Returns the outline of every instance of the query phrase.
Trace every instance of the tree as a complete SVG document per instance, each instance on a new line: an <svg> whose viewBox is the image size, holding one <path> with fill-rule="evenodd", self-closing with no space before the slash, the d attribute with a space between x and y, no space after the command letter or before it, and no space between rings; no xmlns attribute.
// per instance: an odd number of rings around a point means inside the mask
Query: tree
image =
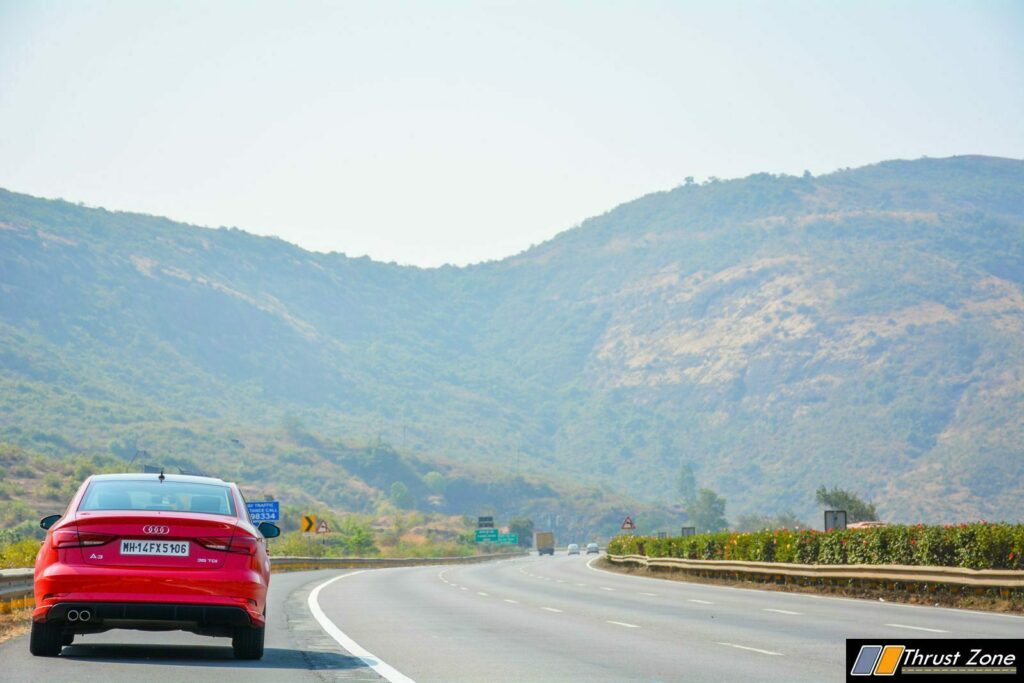
<svg viewBox="0 0 1024 683"><path fill-rule="evenodd" d="M438 495L443 495L446 489L447 481L445 477L442 473L436 471L432 471L423 476L423 480L427 487L434 493Z"/></svg>
<svg viewBox="0 0 1024 683"><path fill-rule="evenodd" d="M695 499L697 491L697 484L692 463L688 461L684 461L681 465L677 480L677 490L682 500L686 503L690 503Z"/></svg>
<svg viewBox="0 0 1024 683"><path fill-rule="evenodd" d="M726 500L709 489L701 488L695 500L693 500L687 508L687 512L691 521L698 532L710 532L724 530L728 525L725 515Z"/></svg>
<svg viewBox="0 0 1024 683"><path fill-rule="evenodd" d="M837 487L828 490L825 486L821 486L816 492L816 498L818 503L827 509L838 510L846 510L848 522L873 521L878 519L875 505L859 498L856 494Z"/></svg>
<svg viewBox="0 0 1024 683"><path fill-rule="evenodd" d="M775 515L774 517L766 515L750 514L741 515L737 520L734 526L736 531L745 532L759 531L767 529L781 529L809 528L807 524L790 511L785 511Z"/></svg>
<svg viewBox="0 0 1024 683"><path fill-rule="evenodd" d="M520 517L513 517L508 524L510 533L518 534L518 546L527 548L532 547L533 541L534 524L531 518Z"/></svg>
<svg viewBox="0 0 1024 683"><path fill-rule="evenodd" d="M395 482L391 485L390 492L390 499L398 508L407 508L412 506L412 497L409 493L408 488L403 482Z"/></svg>

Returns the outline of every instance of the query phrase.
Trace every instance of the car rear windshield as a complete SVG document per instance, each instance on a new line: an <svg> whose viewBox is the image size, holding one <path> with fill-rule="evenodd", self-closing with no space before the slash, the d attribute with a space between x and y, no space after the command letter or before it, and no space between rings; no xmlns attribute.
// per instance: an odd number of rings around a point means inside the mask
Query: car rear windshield
<svg viewBox="0 0 1024 683"><path fill-rule="evenodd" d="M92 482L87 490L79 509L83 511L121 510L138 511L169 511L215 514L235 516L235 508L230 488L222 485L172 481L128 480L101 480Z"/></svg>

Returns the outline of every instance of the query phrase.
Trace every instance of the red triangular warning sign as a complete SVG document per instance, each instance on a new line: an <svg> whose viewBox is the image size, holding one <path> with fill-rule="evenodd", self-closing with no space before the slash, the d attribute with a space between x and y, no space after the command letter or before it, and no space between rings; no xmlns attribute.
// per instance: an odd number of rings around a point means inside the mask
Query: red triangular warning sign
<svg viewBox="0 0 1024 683"><path fill-rule="evenodd" d="M626 530L635 530L636 527L630 516L627 516L621 525L621 529Z"/></svg>
<svg viewBox="0 0 1024 683"><path fill-rule="evenodd" d="M316 533L329 533L329 528L326 520L322 520L317 528Z"/></svg>

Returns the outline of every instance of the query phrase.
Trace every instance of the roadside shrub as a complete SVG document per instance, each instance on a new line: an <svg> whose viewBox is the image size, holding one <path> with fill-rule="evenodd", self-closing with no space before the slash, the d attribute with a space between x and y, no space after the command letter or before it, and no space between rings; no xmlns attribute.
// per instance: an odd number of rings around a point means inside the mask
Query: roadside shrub
<svg viewBox="0 0 1024 683"><path fill-rule="evenodd" d="M787 562L803 564L845 564L947 566L977 569L1024 569L1024 524L978 523L940 526L901 525L823 532L812 530L794 531L783 529L745 533L721 532L663 539L639 536L618 536L608 544L610 554L644 554L653 557L771 562Z"/></svg>
<svg viewBox="0 0 1024 683"><path fill-rule="evenodd" d="M35 561L40 545L40 541L33 538L29 538L0 546L0 569L15 568L26 568L35 566Z"/></svg>

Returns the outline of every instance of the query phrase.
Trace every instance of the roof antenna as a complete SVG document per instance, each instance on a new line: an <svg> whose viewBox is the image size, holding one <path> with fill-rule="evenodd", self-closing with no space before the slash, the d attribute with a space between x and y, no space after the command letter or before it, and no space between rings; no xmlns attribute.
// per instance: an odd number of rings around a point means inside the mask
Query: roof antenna
<svg viewBox="0 0 1024 683"><path fill-rule="evenodd" d="M164 471L162 467L159 475L158 478L161 483L163 483L165 479Z"/></svg>

